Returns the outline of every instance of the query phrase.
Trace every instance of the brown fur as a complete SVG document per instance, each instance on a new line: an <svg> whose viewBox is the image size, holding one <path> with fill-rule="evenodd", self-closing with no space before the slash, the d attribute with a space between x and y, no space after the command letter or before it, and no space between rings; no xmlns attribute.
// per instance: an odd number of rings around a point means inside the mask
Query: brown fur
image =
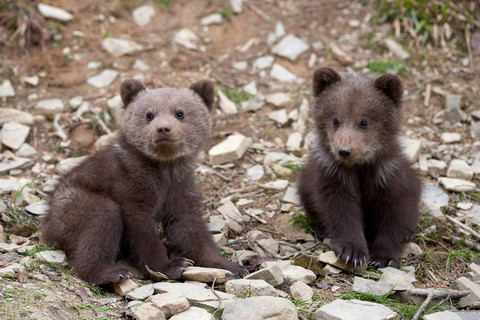
<svg viewBox="0 0 480 320"><path fill-rule="evenodd" d="M162 272L172 279L179 278L193 258L195 265L224 268L241 275L247 273L244 269L222 257L210 234L202 217L202 201L195 184L193 170L196 158L211 130L211 121L209 113L214 97L213 84L205 79L195 82L187 89L162 88L149 91L137 80L126 80L121 86L121 95L126 107L125 122L113 144L102 149L68 173L55 188L50 200L50 209L43 231L46 242L65 251L70 263L81 278L93 284L116 282L130 276L127 270L118 267L114 264L120 255L129 257L136 266L142 270L147 266L154 271ZM170 260L157 232L157 224L161 222L171 250L187 257ZM178 112L183 111L183 119ZM147 114L151 114L151 119L147 119Z"/></svg>
<svg viewBox="0 0 480 320"><path fill-rule="evenodd" d="M404 242L415 238L420 194L420 180L405 158L398 140L398 134L401 124L401 99L403 88L400 80L394 75L383 75L374 80L359 75L347 75L342 77L332 69L322 68L315 71L313 83L315 138L306 167L299 176L299 194L307 215L312 221L319 238L331 238L336 254L346 261L356 265L368 262L372 265L383 267L387 265L400 266L399 258Z"/></svg>

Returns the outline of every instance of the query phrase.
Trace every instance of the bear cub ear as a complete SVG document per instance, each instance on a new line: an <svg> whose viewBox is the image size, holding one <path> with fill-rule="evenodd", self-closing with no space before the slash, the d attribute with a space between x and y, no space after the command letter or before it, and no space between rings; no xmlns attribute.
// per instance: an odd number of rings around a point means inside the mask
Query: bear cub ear
<svg viewBox="0 0 480 320"><path fill-rule="evenodd" d="M134 79L128 79L124 81L123 81L121 85L121 96L124 106L125 109L129 103L132 102L139 92L144 91L146 90L145 86L139 81Z"/></svg>
<svg viewBox="0 0 480 320"><path fill-rule="evenodd" d="M204 79L200 80L198 80L192 83L189 87L189 89L193 91L197 93L210 111L214 101L214 87L212 82L208 80Z"/></svg>
<svg viewBox="0 0 480 320"><path fill-rule="evenodd" d="M399 104L403 94L403 86L401 80L397 76L389 74L385 74L375 79L374 84L376 88L388 96L395 104Z"/></svg>
<svg viewBox="0 0 480 320"><path fill-rule="evenodd" d="M341 81L341 76L335 71L333 69L324 67L318 69L314 72L313 83L313 97L317 97L329 86L337 82Z"/></svg>

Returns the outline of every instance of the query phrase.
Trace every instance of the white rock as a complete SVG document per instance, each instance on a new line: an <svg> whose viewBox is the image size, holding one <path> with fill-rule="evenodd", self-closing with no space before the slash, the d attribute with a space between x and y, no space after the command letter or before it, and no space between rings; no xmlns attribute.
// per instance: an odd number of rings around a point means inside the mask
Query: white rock
<svg viewBox="0 0 480 320"><path fill-rule="evenodd" d="M472 180L473 176L473 171L469 165L463 160L459 159L453 159L451 162L449 167L447 171L447 177L451 178L455 178L467 180Z"/></svg>
<svg viewBox="0 0 480 320"><path fill-rule="evenodd" d="M230 115L238 113L237 107L235 103L228 98L221 90L217 91L219 98L219 106L220 108L225 114Z"/></svg>
<svg viewBox="0 0 480 320"><path fill-rule="evenodd" d="M46 99L38 102L36 106L36 109L40 109L44 111L54 112L58 112L63 110L64 109L64 105L61 99Z"/></svg>
<svg viewBox="0 0 480 320"><path fill-rule="evenodd" d="M421 141L416 139L411 139L403 137L401 140L402 146L403 144L404 151L410 163L416 163L418 159L422 148L421 143Z"/></svg>
<svg viewBox="0 0 480 320"><path fill-rule="evenodd" d="M91 77L87 79L87 83L97 88L102 88L108 86L117 78L118 74L118 72L114 70L110 69L105 69L99 74L95 76Z"/></svg>
<svg viewBox="0 0 480 320"><path fill-rule="evenodd" d="M234 295L238 297L243 298L254 296L276 296L276 289L265 281L258 279L235 279L233 280L229 280L225 285L225 289L227 293Z"/></svg>
<svg viewBox="0 0 480 320"><path fill-rule="evenodd" d="M279 191L284 190L286 189L290 181L281 179L279 180L271 181L264 185L268 188L279 190Z"/></svg>
<svg viewBox="0 0 480 320"><path fill-rule="evenodd" d="M422 187L422 191L420 207L425 211L437 218L445 219L443 214L440 209L440 207L448 205L449 201L449 197L447 193L446 193L440 188L433 186L429 185L425 185Z"/></svg>
<svg viewBox="0 0 480 320"><path fill-rule="evenodd" d="M397 313L385 306L377 303L357 300L348 300L336 299L332 303L322 306L316 313L316 319L319 320L388 320L397 318Z"/></svg>
<svg viewBox="0 0 480 320"><path fill-rule="evenodd" d="M385 38L385 43L390 52L398 58L402 60L405 60L409 58L410 56L410 54L403 49L402 45L392 39L388 38L386 40Z"/></svg>
<svg viewBox="0 0 480 320"><path fill-rule="evenodd" d="M401 254L401 258L406 258L410 256L418 256L422 254L423 254L423 250L421 249L419 245L413 242L407 242L404 246Z"/></svg>
<svg viewBox="0 0 480 320"><path fill-rule="evenodd" d="M264 170L262 165L256 165L248 169L247 170L245 176L248 180L254 181L259 180L264 176Z"/></svg>
<svg viewBox="0 0 480 320"><path fill-rule="evenodd" d="M298 320L297 310L292 302L284 298L265 296L260 296L258 297L253 297L230 302L226 303L222 316L222 320L248 320L252 319L259 320L263 319L288 320Z"/></svg>
<svg viewBox="0 0 480 320"><path fill-rule="evenodd" d="M255 81L253 80L243 87L243 90L249 94L253 95L253 96L257 95L258 91L257 89L257 85Z"/></svg>
<svg viewBox="0 0 480 320"><path fill-rule="evenodd" d="M15 92L10 80L6 79L4 79L1 84L0 87L0 98L11 97L15 96Z"/></svg>
<svg viewBox="0 0 480 320"><path fill-rule="evenodd" d="M260 231L256 229L252 229L247 235L248 243L251 249L256 252L263 257L268 257L273 255L277 253L279 249L279 245L277 241Z"/></svg>
<svg viewBox="0 0 480 320"><path fill-rule="evenodd" d="M24 142L28 135L30 131L30 127L25 125L14 122L6 122L3 126L0 132L2 141L4 145L14 150L19 149Z"/></svg>
<svg viewBox="0 0 480 320"><path fill-rule="evenodd" d="M32 86L37 86L39 83L39 77L37 75L33 75L35 76L23 77L22 76L21 81Z"/></svg>
<svg viewBox="0 0 480 320"><path fill-rule="evenodd" d="M232 63L233 68L239 71L245 71L248 67L248 62L246 61L237 61Z"/></svg>
<svg viewBox="0 0 480 320"><path fill-rule="evenodd" d="M286 33L283 23L280 21L278 21L275 26L275 36L278 38L280 38L287 34Z"/></svg>
<svg viewBox="0 0 480 320"><path fill-rule="evenodd" d="M202 308L194 307L190 307L189 309L183 312L177 314L168 319L170 320L214 320L213 315L213 314Z"/></svg>
<svg viewBox="0 0 480 320"><path fill-rule="evenodd" d="M316 66L317 62L317 55L315 53L311 53L309 58L308 61L307 65L309 69L313 69Z"/></svg>
<svg viewBox="0 0 480 320"><path fill-rule="evenodd" d="M133 10L132 14L134 22L139 26L141 27L145 26L149 24L156 13L154 8L152 6L148 5L143 5Z"/></svg>
<svg viewBox="0 0 480 320"><path fill-rule="evenodd" d="M103 49L107 51L107 52L114 57L119 57L125 55L130 55L138 52L143 50L143 46L132 40L108 37L102 40L101 44Z"/></svg>
<svg viewBox="0 0 480 320"><path fill-rule="evenodd" d="M281 267L281 268L284 278L285 281L292 283L299 281L301 281L307 284L314 282L316 280L316 276L314 272L310 270L308 270L300 266L292 265L288 265Z"/></svg>
<svg viewBox="0 0 480 320"><path fill-rule="evenodd" d="M203 282L207 283L212 282L216 279L220 281L232 275L232 274L229 270L214 268L199 267L193 266L188 266L182 275L182 278L186 280Z"/></svg>
<svg viewBox="0 0 480 320"><path fill-rule="evenodd" d="M83 101L83 97L81 96L77 96L72 98L69 100L69 106L74 109L78 108L81 105Z"/></svg>
<svg viewBox="0 0 480 320"><path fill-rule="evenodd" d="M290 286L290 292L293 299L305 301L310 303L312 302L312 298L314 293L312 288L303 282L299 281L296 282Z"/></svg>
<svg viewBox="0 0 480 320"><path fill-rule="evenodd" d="M248 138L241 134L233 134L235 135L228 136L225 140L211 148L208 153L211 164L220 164L229 162L234 161L240 159L247 150L250 145L252 141L251 138Z"/></svg>
<svg viewBox="0 0 480 320"><path fill-rule="evenodd" d="M226 220L232 220L242 224L243 220L242 215L238 209L231 201L227 201L221 206L217 208L218 212L220 212L225 219Z"/></svg>
<svg viewBox="0 0 480 320"><path fill-rule="evenodd" d="M23 273L27 273L25 266L21 265L23 264L15 263L13 263L6 266L7 267L0 268L0 277L15 277L18 270L19 271Z"/></svg>
<svg viewBox="0 0 480 320"><path fill-rule="evenodd" d="M34 257L36 259L40 262L46 262L54 264L61 264L65 262L66 262L66 256L64 252L59 250L49 250L45 251L42 251L35 254Z"/></svg>
<svg viewBox="0 0 480 320"><path fill-rule="evenodd" d="M286 145L287 150L291 151L295 151L300 150L303 137L301 132L294 132L289 135L287 140Z"/></svg>
<svg viewBox="0 0 480 320"><path fill-rule="evenodd" d="M300 200L297 192L297 188L295 186L292 186L288 187L283 198L282 199L283 202L297 204L295 205L300 205Z"/></svg>
<svg viewBox="0 0 480 320"><path fill-rule="evenodd" d="M281 126L283 126L287 124L289 120L288 117L286 110L287 109L281 109L271 112L269 115L269 119L274 121Z"/></svg>
<svg viewBox="0 0 480 320"><path fill-rule="evenodd" d="M139 59L136 59L132 67L133 70L144 71L142 72L148 71L150 70L150 66L149 66L143 61Z"/></svg>
<svg viewBox="0 0 480 320"><path fill-rule="evenodd" d="M201 19L201 24L206 26L214 24L220 24L223 22L223 18L221 14L217 13L213 13Z"/></svg>
<svg viewBox="0 0 480 320"><path fill-rule="evenodd" d="M139 287L137 283L131 279L125 279L127 280L117 283L115 283L113 284L114 290L117 294L123 297L128 293L138 288Z"/></svg>
<svg viewBox="0 0 480 320"><path fill-rule="evenodd" d="M469 210L473 207L473 203L469 202L458 202L456 205L458 209L465 210Z"/></svg>
<svg viewBox="0 0 480 320"><path fill-rule="evenodd" d="M60 8L40 3L38 5L38 9L39 11L44 17L59 20L65 22L69 21L73 19L73 15L66 11Z"/></svg>
<svg viewBox="0 0 480 320"><path fill-rule="evenodd" d="M272 68L270 75L272 78L283 82L293 82L297 80L297 76L278 63L275 63Z"/></svg>
<svg viewBox="0 0 480 320"><path fill-rule="evenodd" d="M6 243L0 242L0 253L7 253L14 252L21 248L21 247L22 246L11 243Z"/></svg>
<svg viewBox="0 0 480 320"><path fill-rule="evenodd" d="M275 265L270 267L262 269L259 270L246 276L245 279L258 279L265 280L265 281L273 286L277 286L283 283L284 282L283 273L280 267Z"/></svg>
<svg viewBox="0 0 480 320"><path fill-rule="evenodd" d="M359 27L361 23L360 20L354 19L350 20L349 21L349 26L353 28L357 28Z"/></svg>
<svg viewBox="0 0 480 320"><path fill-rule="evenodd" d="M390 267L387 267L383 268L379 268L378 271L383 274L384 273L390 272L395 274L400 275L412 283L417 282L417 280L415 277L414 270L412 271L406 271L400 270L396 268ZM405 270L407 268L401 268Z"/></svg>
<svg viewBox="0 0 480 320"><path fill-rule="evenodd" d="M429 170L433 173L441 173L445 170L447 166L446 162L440 160L432 159L428 159L427 162L428 170Z"/></svg>
<svg viewBox="0 0 480 320"><path fill-rule="evenodd" d="M35 155L38 154L38 153L35 148L26 143L23 143L20 147L15 153L16 156L21 157L30 157Z"/></svg>
<svg viewBox="0 0 480 320"><path fill-rule="evenodd" d="M308 50L309 46L302 40L294 35L290 34L286 36L278 43L271 49L272 53L282 57L287 58L293 62L297 60L298 56Z"/></svg>
<svg viewBox="0 0 480 320"><path fill-rule="evenodd" d="M458 133L447 132L443 132L440 137L440 139L442 142L443 143L453 143L460 142L461 140L461 135Z"/></svg>
<svg viewBox="0 0 480 320"><path fill-rule="evenodd" d="M235 299L235 296L219 291L215 291L217 295L221 298L221 305L217 296L209 288L205 288L205 284L200 282L187 281L184 283L177 283L159 282L152 284L156 293L182 293L193 306L204 307L211 310L214 310L228 301Z"/></svg>
<svg viewBox="0 0 480 320"><path fill-rule="evenodd" d="M150 303L144 303L132 311L136 320L166 320L165 316L162 311L157 308L154 304Z"/></svg>
<svg viewBox="0 0 480 320"><path fill-rule="evenodd" d="M19 181L17 179L11 178L9 179L0 179L0 194L8 194L15 191L15 192L19 189L23 187L24 184L23 184Z"/></svg>
<svg viewBox="0 0 480 320"><path fill-rule="evenodd" d="M442 178L438 178L439 183L443 186L446 190L456 192L472 192L476 190L476 186L473 182L461 179L440 177Z"/></svg>
<svg viewBox="0 0 480 320"><path fill-rule="evenodd" d="M2 125L8 122L15 122L27 125L32 125L34 122L34 117L29 113L19 110L11 108L7 108L4 107L0 108L0 125Z"/></svg>
<svg viewBox="0 0 480 320"><path fill-rule="evenodd" d="M292 100L289 94L288 94L280 92L267 96L266 98L266 102L278 107L282 107L291 102Z"/></svg>
<svg viewBox="0 0 480 320"><path fill-rule="evenodd" d="M79 157L67 158L62 160L58 163L56 167L56 171L59 175L63 175L65 174L78 165L84 160L89 157L87 156L81 156L83 157Z"/></svg>
<svg viewBox="0 0 480 320"><path fill-rule="evenodd" d="M0 173L5 173L10 171L11 170L18 169L31 162L32 160L28 158L18 157L7 157L9 158L4 158L0 163Z"/></svg>
<svg viewBox="0 0 480 320"><path fill-rule="evenodd" d="M192 31L189 29L184 28L175 33L174 38L174 42L183 46L188 49L195 50L199 49L197 44L199 40L198 36Z"/></svg>
<svg viewBox="0 0 480 320"><path fill-rule="evenodd" d="M395 290L402 290L413 289L415 288L411 281L409 281L413 278L409 274L410 279L401 274L392 272L391 271L387 271L381 274L379 281L377 282L382 282L391 283L395 285Z"/></svg>
<svg viewBox="0 0 480 320"><path fill-rule="evenodd" d="M439 311L441 312L437 312L426 315L424 315L422 319L425 320L473 320L480 319L480 312L478 311Z"/></svg>
<svg viewBox="0 0 480 320"><path fill-rule="evenodd" d="M372 280L366 279L359 277L355 277L353 285L352 290L357 292L371 294L382 297L386 295L391 291L395 291L394 287L396 287L395 284L386 282L377 282Z"/></svg>
<svg viewBox="0 0 480 320"><path fill-rule="evenodd" d="M148 284L140 287L126 294L126 298L130 300L144 300L154 294L154 290L152 284Z"/></svg>
<svg viewBox="0 0 480 320"><path fill-rule="evenodd" d="M28 212L35 215L45 215L47 214L49 209L48 203L46 200L42 200L40 201L29 205L24 209Z"/></svg>
<svg viewBox="0 0 480 320"><path fill-rule="evenodd" d="M273 56L269 55L265 56L263 56L256 59L253 64L252 67L252 72L254 72L254 74L257 70L261 70L269 68L272 66L275 59Z"/></svg>
<svg viewBox="0 0 480 320"><path fill-rule="evenodd" d="M230 4L231 7L234 13L237 14L242 13L243 9L242 6L243 0L229 0Z"/></svg>

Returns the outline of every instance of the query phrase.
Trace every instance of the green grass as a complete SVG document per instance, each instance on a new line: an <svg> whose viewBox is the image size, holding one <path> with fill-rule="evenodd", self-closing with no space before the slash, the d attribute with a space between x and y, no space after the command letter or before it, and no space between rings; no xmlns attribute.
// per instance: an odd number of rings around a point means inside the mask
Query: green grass
<svg viewBox="0 0 480 320"><path fill-rule="evenodd" d="M223 92L227 98L234 102L234 103L238 105L241 103L240 102L248 100L252 97L252 95L242 90L237 91L227 88L226 87L223 91Z"/></svg>
<svg viewBox="0 0 480 320"><path fill-rule="evenodd" d="M230 20L233 14L233 12L229 10L225 9L223 9L217 12L225 19Z"/></svg>
<svg viewBox="0 0 480 320"><path fill-rule="evenodd" d="M305 215L298 213L294 214L293 214L289 221L289 223L291 223L300 227L306 232L311 234L314 235L316 234L315 230L311 222Z"/></svg>
<svg viewBox="0 0 480 320"><path fill-rule="evenodd" d="M404 63L388 60L386 61L370 62L366 65L372 72L378 74L382 74L386 73L398 75L407 75L407 69L405 64Z"/></svg>
<svg viewBox="0 0 480 320"><path fill-rule="evenodd" d="M165 6L163 7L168 7L172 5L173 0L153 0L160 5Z"/></svg>
<svg viewBox="0 0 480 320"><path fill-rule="evenodd" d="M293 175L297 175L300 171L304 169L304 164L295 163L289 162L285 163L281 166L288 168L292 171Z"/></svg>
<svg viewBox="0 0 480 320"><path fill-rule="evenodd" d="M290 301L294 304L297 309L297 312L301 315L300 319L316 320L315 314L316 308L312 306L312 304L307 302L303 300L298 300L292 299L290 296Z"/></svg>

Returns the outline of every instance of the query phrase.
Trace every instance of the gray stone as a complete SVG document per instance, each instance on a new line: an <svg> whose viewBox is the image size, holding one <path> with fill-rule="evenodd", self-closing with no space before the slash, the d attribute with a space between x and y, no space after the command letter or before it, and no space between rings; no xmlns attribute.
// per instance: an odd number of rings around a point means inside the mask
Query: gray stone
<svg viewBox="0 0 480 320"><path fill-rule="evenodd" d="M154 289L156 293L160 293L177 292L183 293L190 303L192 305L200 307L204 307L210 310L214 310L219 307L223 307L223 303L235 299L235 296L219 291L215 291L217 295L221 298L220 303L217 296L213 293L211 289L205 288L205 283L197 282L187 281L184 283L178 283L158 282L153 284Z"/></svg>
<svg viewBox="0 0 480 320"><path fill-rule="evenodd" d="M36 215L40 216L45 215L47 214L49 209L48 202L49 201L43 200L42 200L35 203L29 205L25 207L25 210L30 213Z"/></svg>
<svg viewBox="0 0 480 320"><path fill-rule="evenodd" d="M447 166L446 162L440 160L432 159L428 159L427 162L428 169L431 173L435 174L439 174L443 172L447 167Z"/></svg>
<svg viewBox="0 0 480 320"><path fill-rule="evenodd" d="M3 126L0 132L2 143L6 146L14 150L18 150L23 143L24 143L30 131L30 127L29 126L14 122L6 122Z"/></svg>
<svg viewBox="0 0 480 320"><path fill-rule="evenodd" d="M243 0L229 0L230 5L234 13L237 14L242 13L243 9L242 6Z"/></svg>
<svg viewBox="0 0 480 320"><path fill-rule="evenodd" d="M49 250L45 251L42 251L35 254L34 257L36 259L40 261L38 262L47 262L53 264L61 264L66 262L66 256L64 252L59 250Z"/></svg>
<svg viewBox="0 0 480 320"><path fill-rule="evenodd" d="M222 316L222 320L260 320L264 319L287 320L297 320L298 318L296 309L293 303L288 300L283 298L264 296L259 296L230 302L226 303Z"/></svg>
<svg viewBox="0 0 480 320"><path fill-rule="evenodd" d="M371 294L382 297L395 290L396 285L392 283L384 282L377 282L372 280L366 279L359 277L355 277L353 286L352 290L357 292Z"/></svg>
<svg viewBox="0 0 480 320"><path fill-rule="evenodd" d="M63 22L67 22L73 19L73 15L66 11L60 8L48 5L41 3L38 4L38 9L42 16L53 19L58 20Z"/></svg>
<svg viewBox="0 0 480 320"><path fill-rule="evenodd" d="M124 296L128 293L138 288L139 287L137 283L131 279L125 279L127 280L117 283L115 283L113 284L114 290L117 294L123 297Z"/></svg>
<svg viewBox="0 0 480 320"><path fill-rule="evenodd" d="M220 108L225 114L230 115L238 113L237 107L235 103L228 98L221 90L217 91L219 98L219 106Z"/></svg>
<svg viewBox="0 0 480 320"><path fill-rule="evenodd" d="M113 83L113 81L117 78L118 74L118 72L114 70L110 69L105 69L99 74L95 76L91 77L87 79L87 83L97 88L101 88L106 87Z"/></svg>
<svg viewBox="0 0 480 320"><path fill-rule="evenodd" d="M467 290L471 292L470 294L460 299L458 307L461 308L465 308L472 307L480 301L480 285L476 283L465 277L461 277L455 281L454 286L457 290Z"/></svg>
<svg viewBox="0 0 480 320"><path fill-rule="evenodd" d="M439 183L443 186L446 190L460 193L461 192L471 192L476 190L476 186L473 182L461 179L440 177L442 178L438 178Z"/></svg>
<svg viewBox="0 0 480 320"><path fill-rule="evenodd" d="M195 50L199 49L197 44L199 40L198 36L192 31L189 29L183 28L175 33L174 38L174 42L183 46L188 49Z"/></svg>
<svg viewBox="0 0 480 320"><path fill-rule="evenodd" d="M438 312L426 315L423 316L423 320L476 320L480 319L480 311L440 311L442 312Z"/></svg>
<svg viewBox="0 0 480 320"><path fill-rule="evenodd" d="M261 70L269 68L272 66L275 59L273 56L269 55L265 56L263 56L256 59L253 63L252 68L252 72L256 72L257 70Z"/></svg>
<svg viewBox="0 0 480 320"><path fill-rule="evenodd" d="M217 208L218 212L220 212L227 221L230 220L237 221L235 222L242 223L243 219L242 215L238 209L231 201L227 201L221 206Z"/></svg>
<svg viewBox="0 0 480 320"><path fill-rule="evenodd" d="M149 5L143 5L133 10L132 13L133 19L136 24L141 27L145 26L149 24L156 13L154 7L153 7Z"/></svg>
<svg viewBox="0 0 480 320"><path fill-rule="evenodd" d="M266 184L264 186L269 189L280 190L278 191L284 190L286 189L289 183L288 180L278 179L280 180L277 180L269 182Z"/></svg>
<svg viewBox="0 0 480 320"><path fill-rule="evenodd" d="M343 270L350 270L348 271L354 270L354 268L345 264L344 260L338 257L337 256L334 251L328 251L319 255L318 260L322 262L330 265ZM358 266L357 268L358 270L363 269L362 267Z"/></svg>
<svg viewBox="0 0 480 320"><path fill-rule="evenodd" d="M401 254L401 258L406 258L410 256L417 256L423 254L423 250L421 249L419 245L413 242L406 242L404 246Z"/></svg>
<svg viewBox="0 0 480 320"><path fill-rule="evenodd" d="M150 303L144 303L132 311L135 319L138 320L166 320L165 316L162 311L157 308L154 304Z"/></svg>
<svg viewBox="0 0 480 320"><path fill-rule="evenodd" d="M32 125L34 122L34 116L29 113L19 110L12 108L7 108L3 107L1 108L0 109L0 126L8 122L14 122L27 125Z"/></svg>
<svg viewBox="0 0 480 320"><path fill-rule="evenodd" d="M257 87L257 85L255 81L253 80L251 81L243 87L243 90L249 94L255 96L256 96L258 92Z"/></svg>
<svg viewBox="0 0 480 320"><path fill-rule="evenodd" d="M285 281L291 283L298 282L296 281L301 281L307 284L314 282L316 280L316 276L314 272L310 270L308 270L300 266L292 265L287 265L281 267L281 268L284 278Z"/></svg>
<svg viewBox="0 0 480 320"><path fill-rule="evenodd" d="M186 280L202 282L212 282L216 279L220 281L234 275L228 270L215 268L198 267L194 266L188 266L182 275L182 278Z"/></svg>
<svg viewBox="0 0 480 320"><path fill-rule="evenodd" d="M287 113L285 109L280 109L282 110L277 110L270 113L269 115L269 119L274 121L281 126L283 126L287 124L289 120L288 117Z"/></svg>
<svg viewBox="0 0 480 320"><path fill-rule="evenodd" d="M348 300L336 299L332 303L322 306L316 313L316 319L319 320L388 320L397 318L397 313L396 313L387 307L377 303L355 300Z"/></svg>
<svg viewBox="0 0 480 320"><path fill-rule="evenodd" d="M289 135L287 140L286 145L287 150L291 151L295 151L300 150L302 141L303 140L303 136L301 132L294 132Z"/></svg>
<svg viewBox="0 0 480 320"><path fill-rule="evenodd" d="M12 178L8 179L0 179L0 194L8 194L12 192L16 192L16 191L24 186L25 185L16 179ZM1 167L1 162L0 164L0 169Z"/></svg>
<svg viewBox="0 0 480 320"><path fill-rule="evenodd" d="M283 37L286 33L283 23L280 21L278 21L275 26L275 35L278 39L279 38Z"/></svg>
<svg viewBox="0 0 480 320"><path fill-rule="evenodd" d="M415 163L418 159L422 148L421 143L421 141L416 139L411 139L403 137L401 140L403 145L405 154L407 155L407 159L408 159L410 163Z"/></svg>
<svg viewBox="0 0 480 320"><path fill-rule="evenodd" d="M297 76L283 66L277 63L274 63L269 76L276 80L283 82L293 82L297 80Z"/></svg>
<svg viewBox="0 0 480 320"><path fill-rule="evenodd" d="M152 284L148 284L140 287L134 290L133 290L126 294L126 298L130 300L144 300L154 294L154 290Z"/></svg>
<svg viewBox="0 0 480 320"><path fill-rule="evenodd" d="M236 134L228 136L225 140L211 148L208 153L211 164L220 164L229 162L234 161L240 159L247 150L250 145L252 141L251 138L248 138L241 134Z"/></svg>
<svg viewBox="0 0 480 320"><path fill-rule="evenodd" d="M282 199L283 202L292 203L298 205L300 205L300 200L297 192L297 188L295 186L292 186L288 187L283 198Z"/></svg>
<svg viewBox="0 0 480 320"><path fill-rule="evenodd" d="M83 102L83 97L81 96L75 96L69 100L69 106L74 109L77 109Z"/></svg>
<svg viewBox="0 0 480 320"><path fill-rule="evenodd" d="M281 92L277 93L267 96L266 101L266 102L278 107L282 107L286 105L290 102L292 101L292 100L289 94Z"/></svg>
<svg viewBox="0 0 480 320"><path fill-rule="evenodd" d="M20 147L15 153L16 156L21 157L30 157L38 154L38 153L35 148L34 148L30 145L26 143L23 143Z"/></svg>
<svg viewBox="0 0 480 320"><path fill-rule="evenodd" d="M233 68L239 71L246 71L246 70L248 67L248 62L246 61L235 61L237 62L233 62L232 65Z"/></svg>
<svg viewBox="0 0 480 320"><path fill-rule="evenodd" d="M380 283L390 283L395 285L394 289L397 291L402 290L413 289L415 288L411 281L411 275L410 277L409 275L410 279L399 273L395 273L390 271L385 271L387 272L383 272L378 281Z"/></svg>
<svg viewBox="0 0 480 320"><path fill-rule="evenodd" d="M189 309L183 312L177 314L168 319L170 320L214 320L213 315L213 314L202 308L194 307L190 307Z"/></svg>
<svg viewBox="0 0 480 320"><path fill-rule="evenodd" d="M461 141L461 134L452 132L443 132L440 137L440 139L442 142L443 143L456 143Z"/></svg>
<svg viewBox="0 0 480 320"><path fill-rule="evenodd" d="M219 24L223 23L223 18L221 14L217 13L213 13L201 19L201 21L200 21L202 25L207 26L214 24Z"/></svg>
<svg viewBox="0 0 480 320"><path fill-rule="evenodd" d="M151 69L144 61L140 59L136 59L132 67L133 70L136 70L145 72L150 70ZM123 101L122 104L123 106Z"/></svg>
<svg viewBox="0 0 480 320"><path fill-rule="evenodd" d="M167 318L172 316L183 312L189 308L190 304L184 294L180 292L171 292L167 293L163 293L154 295L149 298L148 301L151 302L164 313Z"/></svg>
<svg viewBox="0 0 480 320"><path fill-rule="evenodd" d="M143 50L143 46L132 40L108 37L103 39L101 43L103 49L107 52L114 57L119 57L125 55L131 55Z"/></svg>
<svg viewBox="0 0 480 320"><path fill-rule="evenodd" d="M264 169L262 165L256 165L246 170L246 172L245 177L249 180L253 181L260 180L264 175Z"/></svg>
<svg viewBox="0 0 480 320"><path fill-rule="evenodd" d="M12 97L15 96L15 92L10 80L6 79L4 79L1 84L0 87L0 98Z"/></svg>
<svg viewBox="0 0 480 320"><path fill-rule="evenodd" d="M384 273L390 272L395 274L400 275L412 283L416 282L417 280L415 277L415 275L414 270L408 271L399 270L399 269L391 267L387 267L383 268L379 268L378 271L383 274ZM403 268L401 269L405 269L407 268Z"/></svg>
<svg viewBox="0 0 480 320"><path fill-rule="evenodd" d="M225 219L217 215L211 215L209 219L208 227L209 231L213 233L217 233L226 232L227 230Z"/></svg>
<svg viewBox="0 0 480 320"><path fill-rule="evenodd" d="M420 206L422 210L429 213L435 217L444 219L444 216L440 209L442 206L446 206L449 202L449 198L448 194L441 189L437 187L429 185L424 185L422 188L422 192Z"/></svg>
<svg viewBox="0 0 480 320"><path fill-rule="evenodd" d="M302 281L298 281L296 282L290 286L290 292L293 299L305 301L310 303L312 302L312 298L314 293L312 288L303 282Z"/></svg>
<svg viewBox="0 0 480 320"><path fill-rule="evenodd" d="M402 45L392 39L388 38L386 40L385 38L385 43L390 52L399 59L404 60L408 59L411 56L408 52L403 49Z"/></svg>
<svg viewBox="0 0 480 320"><path fill-rule="evenodd" d="M35 87L36 86L39 84L39 77L37 75L33 75L35 76L23 77L22 76L21 81L25 83Z"/></svg>
<svg viewBox="0 0 480 320"><path fill-rule="evenodd" d="M0 243L0 252L3 253L7 253L14 252L21 248L21 246L19 245L8 243Z"/></svg>
<svg viewBox="0 0 480 320"><path fill-rule="evenodd" d="M7 267L0 268L0 277L15 277L18 270L19 271L23 273L27 273L25 266L22 265L18 263L13 263L6 266Z"/></svg>
<svg viewBox="0 0 480 320"><path fill-rule="evenodd" d="M58 163L56 167L56 171L59 175L63 175L65 174L78 165L84 160L88 158L88 156L81 156L83 157L79 157L67 158L62 160Z"/></svg>
<svg viewBox="0 0 480 320"><path fill-rule="evenodd" d="M461 110L461 95L459 95L447 93L445 96L446 104L446 109L444 117L446 121L449 121L453 123L457 122L466 121L468 116L465 112Z"/></svg>
<svg viewBox="0 0 480 320"><path fill-rule="evenodd" d="M32 161L31 159L20 157L9 157L7 158L3 158L0 162L0 173L5 173L15 169L20 168L26 165ZM2 183L0 183L0 192L3 192L4 188ZM7 182L7 186L14 186L12 185ZM6 180L2 180L3 183ZM14 190L9 190L12 191Z"/></svg>
<svg viewBox="0 0 480 320"><path fill-rule="evenodd" d="M257 229L252 229L247 235L248 243L251 249L256 252L263 257L269 257L277 253L279 249L279 243L273 239Z"/></svg>
<svg viewBox="0 0 480 320"><path fill-rule="evenodd" d="M309 46L302 40L294 35L289 34L280 41L271 49L272 53L290 60L293 62L295 62L299 56L303 53L308 50Z"/></svg>
<svg viewBox="0 0 480 320"><path fill-rule="evenodd" d="M38 102L35 109L39 109L43 111L52 112L59 112L63 110L64 109L64 105L61 99L46 99Z"/></svg>
<svg viewBox="0 0 480 320"><path fill-rule="evenodd" d="M459 159L453 159L451 162L447 171L447 177L451 178L455 178L467 180L472 180L473 176L473 171L469 165L463 160Z"/></svg>
<svg viewBox="0 0 480 320"><path fill-rule="evenodd" d="M267 268L261 269L257 271L246 276L245 279L259 279L264 280L268 283L273 286L277 286L283 283L284 282L283 273L280 267L275 265Z"/></svg>
<svg viewBox="0 0 480 320"><path fill-rule="evenodd" d="M276 291L274 287L263 280L257 279L235 279L227 281L225 285L225 289L226 293L234 295L238 297L243 298L254 296L276 296Z"/></svg>
<svg viewBox="0 0 480 320"><path fill-rule="evenodd" d="M242 101L241 104L243 110L248 111L255 111L262 108L265 104L265 97L261 94L257 94L254 98L247 101Z"/></svg>

